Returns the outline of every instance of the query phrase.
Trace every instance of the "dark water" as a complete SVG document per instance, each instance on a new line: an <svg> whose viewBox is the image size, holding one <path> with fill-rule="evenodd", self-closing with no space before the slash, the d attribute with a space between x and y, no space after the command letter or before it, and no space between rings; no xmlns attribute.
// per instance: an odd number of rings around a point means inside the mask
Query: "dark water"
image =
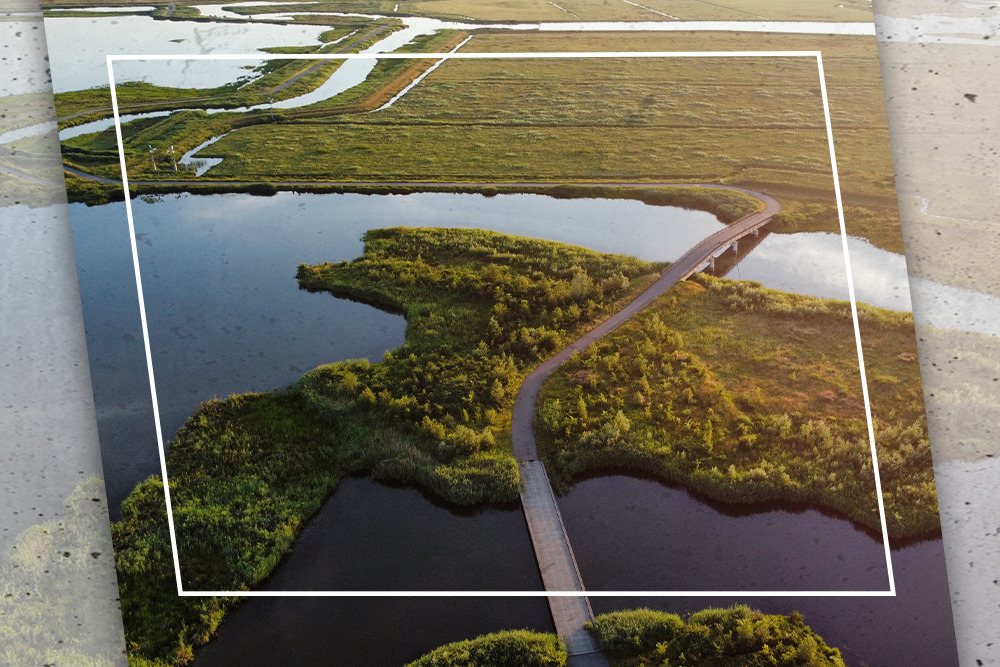
<svg viewBox="0 0 1000 667"><path fill-rule="evenodd" d="M713 597L709 598L621 597L591 597L591 604L595 614L621 609L647 607L683 614L707 607L723 607L735 604L747 604L768 613L789 613L795 609L803 614L807 623L822 636L827 643L840 649L849 667L952 667L958 665L956 644L941 539L936 539L892 551L897 595L893 597Z"/></svg>
<svg viewBox="0 0 1000 667"><path fill-rule="evenodd" d="M559 201L537 196L418 195L387 197L282 194L268 199L238 195L168 198L156 203L134 202L142 274L164 434L168 438L201 401L219 395L284 386L315 365L352 357L378 358L403 340L403 318L323 295L300 292L293 278L297 264L350 259L361 253L360 236L368 228L395 225L473 226L578 243L599 250L630 253L649 259L671 259L720 225L711 216L620 201ZM681 493L654 484L639 494L625 482L594 479L560 501L588 587L620 591L641 580L666 589L710 587L720 571L756 582L754 588L881 588L885 577L880 545L845 522L815 513L772 512L737 518L705 507ZM267 585L309 590L356 582L358 588L442 587L436 577L444 573L456 587L480 588L484 576L492 589L538 589L522 519L513 511L491 509L476 517L456 516L412 491L350 480L308 527L300 543ZM231 616L212 645L199 653L198 664L400 664L442 643L510 626L552 630L544 598L298 598L253 598ZM139 480L159 470L123 204L93 208L73 206L74 235L110 500L114 508ZM773 598L745 600L768 611L801 610L821 634L848 653L852 665L947 665L955 652L939 540L893 551L900 598ZM846 297L843 279L833 276L843 259L839 238L818 233L789 236L772 235L738 268L738 276L821 296ZM853 241L851 251L860 298L883 305L906 304L897 274L902 259ZM736 601L714 598L593 599L595 611L646 605L683 610ZM756 541L729 543L737 521ZM406 538L398 544L379 543L379 533L396 531ZM630 544L638 535L646 542L637 552ZM789 540L801 550L794 552L777 543ZM324 547L339 539L337 554ZM670 569L656 564L670 557ZM680 525L667 519L684 514Z"/></svg>
<svg viewBox="0 0 1000 667"><path fill-rule="evenodd" d="M397 667L415 659L437 646L500 630L525 628L545 632L555 632L545 598L501 597L386 598L382 597L279 597L275 598L254 598L235 611L223 624L213 641L198 653L194 664L200 667L230 667L234 665L269 665Z"/></svg>
<svg viewBox="0 0 1000 667"><path fill-rule="evenodd" d="M545 598L494 597L490 598L375 598L252 598L230 616L211 643L199 652L195 664L201 667L270 664L399 666L442 644L501 629L522 628L553 632ZM616 610L646 607L684 614L704 608L746 604L766 612L787 614L797 610L829 644L840 649L849 667L952 667L958 664L941 540L931 540L892 552L897 591L896 597L590 597L595 614Z"/></svg>
<svg viewBox="0 0 1000 667"><path fill-rule="evenodd" d="M466 194L428 193L399 196L280 194L270 199L246 195L170 196L153 203L134 200L133 207L163 434L167 441L203 400L236 392L265 390L286 385L317 365L349 358L380 359L385 350L402 344L405 324L401 317L320 294L300 292L294 279L297 264L352 259L362 253L361 235L368 229L389 226L471 226L579 244L601 251L625 253L651 260L671 260L722 225L712 215L621 200L559 200L537 195L504 195L490 198ZM115 509L138 481L160 471L149 409L149 394L124 203L98 207L72 206L72 219L110 504ZM732 276L760 280L771 286L824 297L847 298L841 237L828 234L771 235L741 263ZM905 309L909 307L903 258L853 238L849 245L859 298L878 305Z"/></svg>
<svg viewBox="0 0 1000 667"><path fill-rule="evenodd" d="M557 501L587 590L604 591L750 591L889 590L889 584L883 543L847 521L810 509L766 509L711 505L682 489L668 487L655 480L619 475L583 479Z"/></svg>
<svg viewBox="0 0 1000 667"><path fill-rule="evenodd" d="M265 590L361 591L544 590L519 503L505 508L489 507L463 511L434 504L415 489L385 486L368 479L345 478L317 516L305 528L288 557L264 585Z"/></svg>

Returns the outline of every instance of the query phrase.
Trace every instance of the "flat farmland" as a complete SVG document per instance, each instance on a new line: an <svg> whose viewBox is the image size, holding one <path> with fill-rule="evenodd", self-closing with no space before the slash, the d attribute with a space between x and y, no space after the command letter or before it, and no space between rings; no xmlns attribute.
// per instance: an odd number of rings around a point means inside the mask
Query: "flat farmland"
<svg viewBox="0 0 1000 667"><path fill-rule="evenodd" d="M286 6L275 11L296 12L339 11L424 16L453 19L506 22L547 21L645 21L700 20L748 21L759 20L849 22L869 22L873 21L871 3L864 0L817 0L806 2L795 0L740 0L717 2L706 0L644 0L640 2L627 2L623 0L567 0L553 3L546 0L508 0L486 3L475 0L403 0L397 4L394 0L326 0L315 3ZM245 14L269 11L266 7L247 7L236 11Z"/></svg>
<svg viewBox="0 0 1000 667"><path fill-rule="evenodd" d="M448 60L391 107L371 114L325 114L239 129L202 154L227 158L211 172L215 178L487 182L723 182L763 190L779 198L785 208L778 222L786 230L837 229L833 183L817 65L814 57L723 57ZM758 50L762 51L823 51L838 163L850 231L890 250L902 251L875 39L801 35L709 33L478 33L464 49L489 52Z"/></svg>

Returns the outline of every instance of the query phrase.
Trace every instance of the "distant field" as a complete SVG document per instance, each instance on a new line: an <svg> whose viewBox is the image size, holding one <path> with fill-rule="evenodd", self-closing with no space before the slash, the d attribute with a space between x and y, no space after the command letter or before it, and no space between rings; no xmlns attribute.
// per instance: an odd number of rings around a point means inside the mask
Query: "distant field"
<svg viewBox="0 0 1000 667"><path fill-rule="evenodd" d="M720 181L760 189L777 197L787 209L779 222L787 229L836 229L833 182L815 58L763 58L741 59L452 60L443 65L395 105L376 114L328 115L239 130L213 146L210 155L227 158L211 176L271 180L288 177L346 180L446 180L491 181L546 180L619 182ZM720 49L803 50L823 48L845 205L851 209L849 230L897 252L902 245L874 39L767 35L752 38L730 34L522 34L479 34L466 46L483 52L630 49L638 51ZM266 164L254 156L269 154Z"/></svg>
<svg viewBox="0 0 1000 667"><path fill-rule="evenodd" d="M156 119L141 126L141 141L126 140L143 150L129 156L129 174L136 181L154 177L145 151L147 143L189 149L221 129L239 128L199 155L226 158L201 180L261 180L481 182L722 182L761 190L777 197L785 208L774 225L777 231L839 230L816 59L811 56L727 58L448 60L390 108L369 113L423 69L428 61L383 61L366 85L321 103L280 113L276 124L265 114L218 114L209 119ZM902 247L875 39L867 37L692 32L676 33L519 33L487 31L475 35L462 51L492 52L761 50L759 51L823 51L848 231L898 253ZM114 177L118 165L113 136L74 140L72 163ZM424 50L444 51L461 33L424 39Z"/></svg>
<svg viewBox="0 0 1000 667"><path fill-rule="evenodd" d="M621 0L569 0L553 3L543 0L509 0L497 3L485 3L474 0L403 0L397 4L394 0L325 0L316 4L276 3L273 8L259 6L244 9L239 13L258 14L270 11L286 11L290 8L300 11L338 11L425 16L452 19L487 21L593 21L756 20L872 22L871 3L864 0L723 0L719 2L704 0L646 0L632 4ZM99 1L72 3L73 6L93 6L110 4ZM137 0L133 2L113 2L122 6L149 4ZM45 2L45 7L70 6L64 2ZM190 3L177 3L179 9Z"/></svg>

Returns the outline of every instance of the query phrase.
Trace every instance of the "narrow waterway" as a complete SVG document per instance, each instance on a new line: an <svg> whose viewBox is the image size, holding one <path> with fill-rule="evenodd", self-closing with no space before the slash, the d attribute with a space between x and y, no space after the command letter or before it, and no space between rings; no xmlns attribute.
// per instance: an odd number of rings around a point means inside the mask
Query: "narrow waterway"
<svg viewBox="0 0 1000 667"><path fill-rule="evenodd" d="M457 508L436 503L412 487L388 486L368 479L350 478L343 480L321 511L305 528L290 554L261 589L275 591L385 591L542 590L542 584L520 506L516 502L506 507Z"/></svg>
<svg viewBox="0 0 1000 667"><path fill-rule="evenodd" d="M403 343L404 318L356 303L299 291L294 277L297 264L348 260L362 254L361 235L368 229L404 224L412 226L474 227L577 244L597 250L670 261L722 226L711 214L621 200L561 200L538 195L482 195L438 193L384 196L280 193L271 199L247 195L175 196L132 202L164 435L168 440L202 401L213 397L285 386L316 365L349 358L381 359L385 351ZM148 405L144 358L124 205L116 203L98 207L71 206L100 422L109 456L107 483L113 508L141 478L158 470L157 453L139 433L148 432L149 421L133 418L138 405ZM769 235L738 268L739 277L760 280L771 287L831 298L848 298L843 253L838 234ZM859 298L882 307L909 310L904 258L851 238L850 249ZM138 479L135 466L146 472Z"/></svg>
<svg viewBox="0 0 1000 667"><path fill-rule="evenodd" d="M713 503L684 490L652 479L623 475L605 475L579 480L558 502L586 589L593 591L661 590L666 591L778 591L889 590L889 580L881 537L872 536L847 521L813 509L771 505L738 506Z"/></svg>
<svg viewBox="0 0 1000 667"><path fill-rule="evenodd" d="M245 195L181 196L134 202L136 229L161 411L167 436L207 397L285 385L313 365L359 355L374 359L401 342L406 323L400 317L326 295L298 291L294 278L297 263L347 260L360 255L364 230L386 226L472 226L575 243L602 250L670 260L722 225L712 215L621 200L557 200L538 195L480 195L429 193L400 196L278 194L268 199ZM576 512L572 493L560 501L589 588L618 590L625 568L669 587L672 563L694 572L749 576L757 583L788 588L877 588L885 570L866 556L882 545L843 520L816 513L768 512L738 519L715 508L696 508L697 525L675 526L674 539L654 536L645 552L589 555L591 543L636 541L665 528L647 515L669 516L685 494L652 483L646 495L629 490L631 482L607 478L612 490L593 492L585 481L578 487L583 508ZM351 589L410 581L409 567L428 586L446 569L450 579L478 586L484 563L513 547L524 559L528 536L518 513L500 509L469 518L437 506L412 489L398 489L350 479L309 525L292 555L280 566L267 586L324 585ZM551 628L544 599L481 599L443 606L441 600L403 599L390 606L376 599L280 598L250 600L224 624L219 639L199 654L199 664L229 664L243 655L307 662L318 655L373 656L366 664L401 664L440 643L506 627ZM138 480L158 470L149 407L123 204L73 208L74 230L110 492L114 508ZM840 237L821 234L771 235L749 256L760 264L751 273L773 286L795 289L794 277L782 269L793 255L805 254L808 274L823 279L799 281L820 296L841 296L846 289ZM851 247L857 283L867 286L869 299L881 305L908 304L894 287L905 280L902 259L856 240ZM838 614L831 619L822 599L808 601L829 634L856 642L851 649L864 660L880 651L872 632L854 638L851 602L830 603ZM947 642L920 618L897 630L915 644ZM538 572L526 565L496 571L514 591L532 589L516 577ZM380 614L411 627L405 639L381 636ZM689 529L713 562L697 570L698 547L677 537ZM398 544L375 543L381 534L408 535L410 521L418 529ZM929 553L940 546L933 541L894 553ZM440 552L407 551L423 536ZM797 599L774 601L774 610L802 609ZM608 511L623 504L626 519L608 523ZM601 505L605 493L624 493L630 500ZM377 569L359 567L379 552L387 559ZM476 535L481 519L495 523L490 536ZM439 614L434 629L423 628L428 614ZM876 602L852 599L865 614ZM317 622L344 632L318 634ZM939 577L931 554L926 577ZM374 521L368 509L397 518ZM452 555L468 550L474 557L453 561ZM381 638L374 647L358 636ZM721 537L727 548L714 548L712 542ZM471 620L454 610L480 615ZM792 541L784 551L775 541Z"/></svg>

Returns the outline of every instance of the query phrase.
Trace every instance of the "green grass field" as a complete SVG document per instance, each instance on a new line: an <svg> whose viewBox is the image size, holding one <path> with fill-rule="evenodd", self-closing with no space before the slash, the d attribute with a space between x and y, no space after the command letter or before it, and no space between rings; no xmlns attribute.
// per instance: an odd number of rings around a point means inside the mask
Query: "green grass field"
<svg viewBox="0 0 1000 667"><path fill-rule="evenodd" d="M181 125L167 118L136 126L127 142L130 178L136 181L164 176L152 173L144 150L148 142L190 148L223 126L246 125L204 151L203 156L225 158L201 180L490 182L721 182L763 190L780 200L784 208L775 225L775 231L838 230L828 142L816 58L806 56L765 58L451 60L441 66L390 108L369 114L375 103L410 80L399 72L420 67L419 62L381 64L367 85L318 104L281 113L276 124L265 114L238 119L226 114ZM751 37L729 33L478 33L464 49L484 52L574 50L693 51L711 49L823 50L848 232L900 253L902 244L874 38L762 34ZM76 151L69 161L107 177L118 170L111 136L70 141ZM422 48L444 50L444 43L428 41Z"/></svg>
<svg viewBox="0 0 1000 667"><path fill-rule="evenodd" d="M618 0L565 0L556 7L544 0L511 0L501 3L484 3L473 0L403 0L397 4L394 0L322 0L314 4L288 3L234 9L237 14L254 15L270 12L311 12L322 11L412 15L446 19L506 22L569 21L650 21L696 20L752 21L756 20L866 22L872 22L871 4L862 0L731 0L721 3L698 0L650 0L642 2L640 8ZM140 0L121 0L111 3L94 0L75 2L46 0L42 3L44 8L122 5L148 6ZM197 16L195 5L184 2L176 4L173 17ZM316 18L303 16L299 20L312 21ZM154 13L163 15L164 9L159 9Z"/></svg>
<svg viewBox="0 0 1000 667"><path fill-rule="evenodd" d="M560 368L544 386L535 426L541 454L555 485L566 488L576 475L615 468L645 472L727 502L746 503L779 500L807 503L832 509L878 532L881 526L849 304L785 294L750 283L703 278L679 284L640 315ZM915 537L937 531L939 523L911 316L863 306L859 315L866 341L865 357L889 535L893 538Z"/></svg>

